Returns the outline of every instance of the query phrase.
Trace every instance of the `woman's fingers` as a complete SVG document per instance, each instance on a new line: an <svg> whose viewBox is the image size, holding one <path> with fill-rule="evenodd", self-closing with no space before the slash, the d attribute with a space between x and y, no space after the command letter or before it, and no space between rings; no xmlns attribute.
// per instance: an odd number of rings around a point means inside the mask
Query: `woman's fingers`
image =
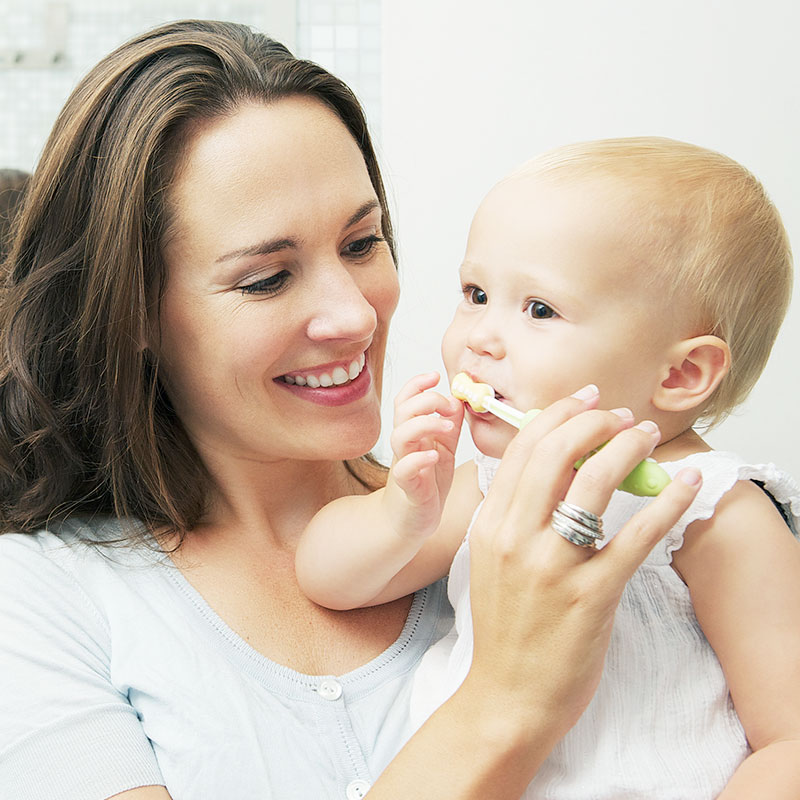
<svg viewBox="0 0 800 800"><path fill-rule="evenodd" d="M553 510L559 500L563 498L575 477L574 463L584 455L615 436L620 431L632 425L632 418L609 411L591 410L580 413L573 404L565 403L559 414L547 423L548 431L537 441L540 430L529 431L540 419L535 420L517 436L510 446L514 444L513 460L508 460L508 449L483 506L488 516L506 515L512 525L528 531L541 529L549 524ZM599 511L603 510L616 484L606 478L600 490L605 489L605 497L601 497ZM586 484L592 480L591 472L581 480ZM557 425L559 415L568 417L563 423Z"/></svg>
<svg viewBox="0 0 800 800"><path fill-rule="evenodd" d="M638 463L650 455L660 439L660 432L656 424L647 420L631 428L623 430L615 436L601 449L590 457L581 465L566 494L565 501L588 511L598 516L602 516L614 490Z"/></svg>
<svg viewBox="0 0 800 800"><path fill-rule="evenodd" d="M620 531L596 556L600 565L615 576L620 585L620 590L641 564L658 541L675 525L691 504L702 484L702 475L697 469L687 468L679 472L667 487L643 509L633 516Z"/></svg>
<svg viewBox="0 0 800 800"><path fill-rule="evenodd" d="M489 493L486 498L484 505L489 507L488 513L492 514L492 507L496 505L498 514L509 505L520 481L521 475L532 458L536 446L547 436L568 420L596 406L598 397L595 387L591 387L586 398L571 396L555 402L546 408L515 436L506 449Z"/></svg>

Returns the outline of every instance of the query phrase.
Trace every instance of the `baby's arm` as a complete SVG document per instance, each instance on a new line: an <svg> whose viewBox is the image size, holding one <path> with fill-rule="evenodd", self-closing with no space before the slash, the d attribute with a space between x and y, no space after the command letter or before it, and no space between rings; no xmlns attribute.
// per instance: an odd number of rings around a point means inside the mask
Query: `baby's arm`
<svg viewBox="0 0 800 800"><path fill-rule="evenodd" d="M413 378L400 392L395 402L395 426L391 439L394 456L386 487L368 495L343 497L328 504L312 519L301 537L296 556L297 577L303 591L317 603L331 608L345 609L386 602L418 589L445 575L480 498L473 464L454 469L454 456L463 417L463 404L429 390L439 381L438 373L430 373Z"/></svg>
<svg viewBox="0 0 800 800"><path fill-rule="evenodd" d="M721 663L737 711L753 752L740 766L719 798L726 800L760 798L795 800L800 796L800 594L800 543L793 537L767 496L751 482L740 481L721 501L712 519L689 526L683 548L675 553L674 565L689 587L697 618Z"/></svg>

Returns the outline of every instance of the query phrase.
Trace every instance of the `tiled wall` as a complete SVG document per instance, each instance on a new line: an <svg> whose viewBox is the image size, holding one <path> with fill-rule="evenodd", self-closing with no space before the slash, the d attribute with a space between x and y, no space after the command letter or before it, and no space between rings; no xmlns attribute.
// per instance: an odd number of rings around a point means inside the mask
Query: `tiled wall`
<svg viewBox="0 0 800 800"><path fill-rule="evenodd" d="M297 0L297 53L322 65L340 77L353 88L364 106L368 116L372 133L375 138L380 137L381 51L381 0Z"/></svg>
<svg viewBox="0 0 800 800"><path fill-rule="evenodd" d="M129 37L168 20L192 17L223 19L249 24L282 40L301 56L314 60L346 79L364 103L376 137L380 120L380 0L250 0L246 1L198 0L79 0L0 0L0 166L32 170L56 115L77 81L93 64Z"/></svg>

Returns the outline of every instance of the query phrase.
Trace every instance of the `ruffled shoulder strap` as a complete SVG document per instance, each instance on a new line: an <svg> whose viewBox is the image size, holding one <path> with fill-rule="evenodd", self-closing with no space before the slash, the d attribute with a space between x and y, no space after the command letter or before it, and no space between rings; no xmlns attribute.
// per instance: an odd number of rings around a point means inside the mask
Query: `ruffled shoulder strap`
<svg viewBox="0 0 800 800"><path fill-rule="evenodd" d="M500 464L500 459L490 457L478 451L474 456L474 460L477 467L478 483L481 492L485 496Z"/></svg>
<svg viewBox="0 0 800 800"><path fill-rule="evenodd" d="M682 469L689 466L697 467L703 475L703 486L692 504L665 538L660 549L671 561L671 554L682 546L686 528L694 521L709 519L723 496L740 480L751 480L759 482L775 500L794 535L800 538L800 488L793 478L773 464L749 464L733 453L721 451L712 451L693 454L676 462L662 462L661 466L673 477Z"/></svg>

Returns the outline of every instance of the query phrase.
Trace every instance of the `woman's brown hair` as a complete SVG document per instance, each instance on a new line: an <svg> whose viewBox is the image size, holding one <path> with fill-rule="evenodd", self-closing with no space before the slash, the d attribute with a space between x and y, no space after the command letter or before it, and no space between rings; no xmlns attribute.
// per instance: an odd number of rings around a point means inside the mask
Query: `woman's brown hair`
<svg viewBox="0 0 800 800"><path fill-rule="evenodd" d="M271 103L288 96L310 96L329 106L340 118L358 144L383 211L383 233L394 255L394 244L382 180L361 107L348 86L316 64L295 58L283 45L242 25L191 20L167 24L125 43L98 64L77 86L55 123L29 187L9 256L9 277L0 312L0 531L31 531L70 515L108 515L141 521L148 529L190 530L204 514L210 479L158 382L158 364L143 346L166 279L160 244L170 222L164 199L180 158L182 138L193 121L229 114L245 102Z"/></svg>

